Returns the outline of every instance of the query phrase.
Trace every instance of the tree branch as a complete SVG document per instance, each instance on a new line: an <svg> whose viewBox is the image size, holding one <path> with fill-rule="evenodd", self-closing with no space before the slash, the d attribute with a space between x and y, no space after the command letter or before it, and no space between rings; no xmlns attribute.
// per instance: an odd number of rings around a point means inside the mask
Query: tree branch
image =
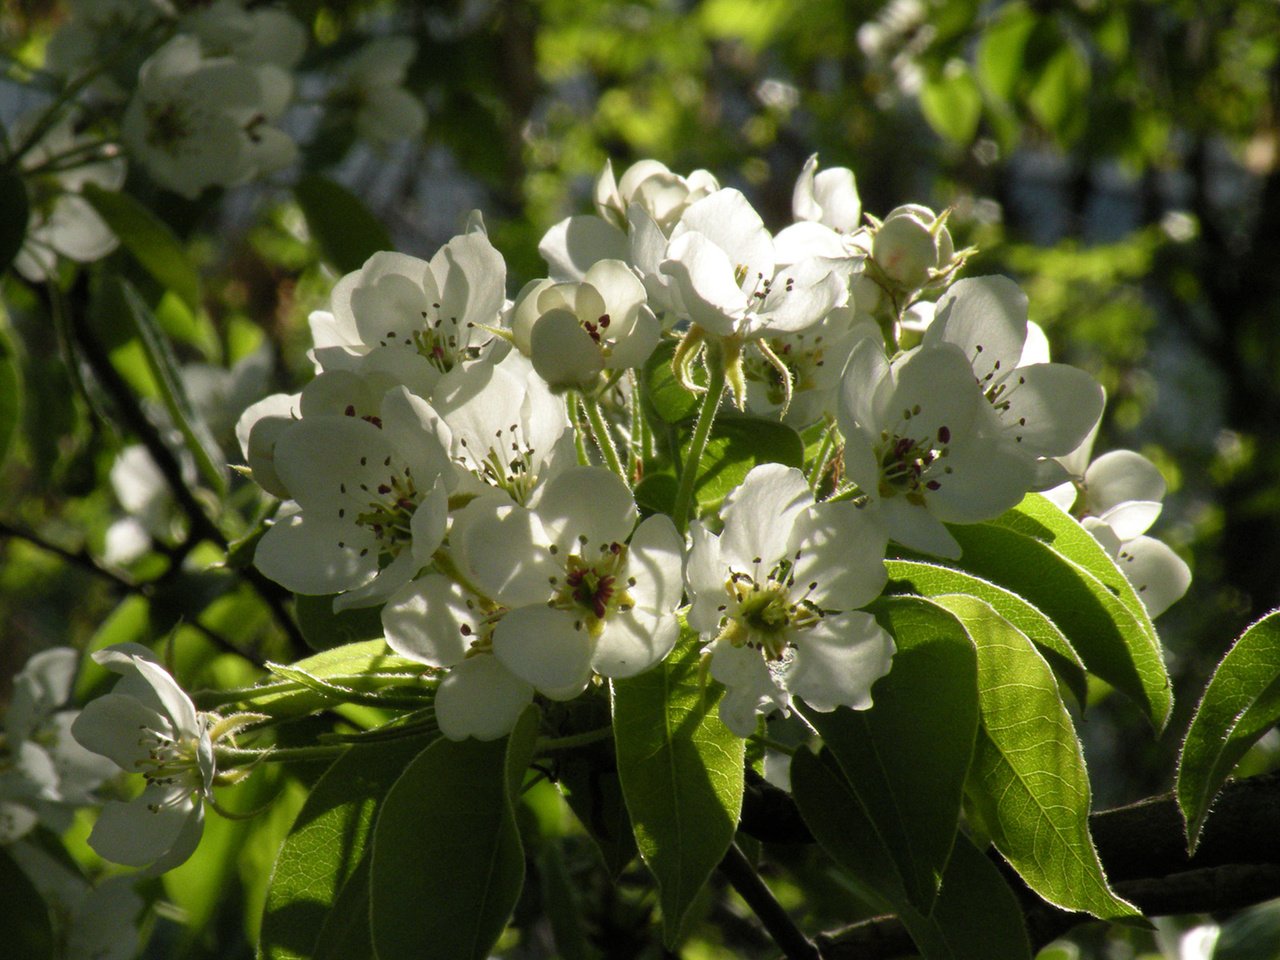
<svg viewBox="0 0 1280 960"><path fill-rule="evenodd" d="M821 956L813 943L807 939L784 909L778 902L737 845L731 844L718 868L759 919L788 960L821 960Z"/></svg>
<svg viewBox="0 0 1280 960"><path fill-rule="evenodd" d="M1090 825L1102 863L1117 892L1151 916L1235 910L1280 896L1280 773L1276 772L1227 783L1216 801L1195 857L1187 857L1183 823L1173 794L1165 794L1090 816ZM879 917L815 938L822 960L884 960L916 953L911 940L896 917ZM771 843L808 843L814 841L787 794L755 776L749 776L741 823L743 832ZM1000 860L1001 869L1022 897L1032 945L1040 947L1078 924L1092 920L1087 914L1066 912L1044 903L1022 884L1013 871Z"/></svg>

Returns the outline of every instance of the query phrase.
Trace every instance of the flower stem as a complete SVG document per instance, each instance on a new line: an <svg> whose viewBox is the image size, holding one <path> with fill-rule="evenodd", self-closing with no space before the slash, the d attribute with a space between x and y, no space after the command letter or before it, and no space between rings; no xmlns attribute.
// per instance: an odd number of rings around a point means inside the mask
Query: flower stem
<svg viewBox="0 0 1280 960"><path fill-rule="evenodd" d="M834 439L835 427L833 423L828 423L817 454L813 463L808 479L810 487L816 495L824 475L831 461L835 446Z"/></svg>
<svg viewBox="0 0 1280 960"><path fill-rule="evenodd" d="M580 398L595 442L609 468L625 482L629 481L619 456L615 443L600 409L598 400L594 397L584 395Z"/></svg>
<svg viewBox="0 0 1280 960"><path fill-rule="evenodd" d="M726 384L726 375L723 360L717 355L709 353L707 358L708 382L690 444L684 461L674 505L673 520L678 531L683 534L686 529L694 498L694 489L700 464Z"/></svg>
<svg viewBox="0 0 1280 960"><path fill-rule="evenodd" d="M590 459L588 455L582 433L578 428L580 422L579 405L579 399L576 393L569 391L566 396L569 409L570 419L573 429L576 456L578 464L584 466L590 465Z"/></svg>
<svg viewBox="0 0 1280 960"><path fill-rule="evenodd" d="M348 744L335 744L288 748L269 748L261 750L220 746L215 748L215 760L218 766L268 762L276 763L299 762L334 759L350 748Z"/></svg>

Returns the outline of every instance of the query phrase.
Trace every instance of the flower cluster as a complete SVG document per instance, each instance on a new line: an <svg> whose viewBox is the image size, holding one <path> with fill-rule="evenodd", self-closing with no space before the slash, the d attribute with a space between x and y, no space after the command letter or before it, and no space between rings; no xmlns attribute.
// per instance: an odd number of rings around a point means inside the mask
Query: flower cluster
<svg viewBox="0 0 1280 960"><path fill-rule="evenodd" d="M1105 400L1100 386L1081 370L1051 362L1019 287L1003 276L954 280L970 251L956 250L942 213L907 205L880 219L864 214L851 171L819 169L811 158L795 184L793 224L773 235L745 197L704 171L681 177L655 161L641 161L617 179L607 164L595 188L596 215L571 217L548 230L540 245L550 272L506 300L506 267L477 217L428 261L384 251L336 283L329 310L311 316L317 377L298 394L270 397L247 410L238 430L253 479L283 501L256 554L258 569L296 593L333 596L334 608L378 607L391 649L439 671L435 716L450 738L503 736L533 697L567 701L594 685L644 672L668 655L684 623L701 637L711 677L726 687L720 715L741 736L798 697L815 710L870 706L872 683L890 669L894 640L861 608L881 593L888 542L950 559L961 551L946 525L986 520L1072 476L1062 462L1096 426ZM673 508L656 510L634 487L653 456L638 374L664 339L672 343L675 382L703 397L699 427L717 415L723 397L748 413L817 432L824 451L809 473L767 462L752 469L717 511L699 517L691 477L684 477ZM691 446L686 471L702 454Z"/></svg>

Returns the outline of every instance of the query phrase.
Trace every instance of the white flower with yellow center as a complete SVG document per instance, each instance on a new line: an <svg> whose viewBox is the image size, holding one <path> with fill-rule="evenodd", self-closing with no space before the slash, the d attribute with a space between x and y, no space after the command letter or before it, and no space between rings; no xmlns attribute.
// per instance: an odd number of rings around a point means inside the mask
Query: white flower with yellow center
<svg viewBox="0 0 1280 960"><path fill-rule="evenodd" d="M131 866L152 865L151 872L162 873L185 861L195 849L202 834L204 800L210 797L216 774L209 715L198 713L190 699L149 650L137 644L122 644L96 652L93 659L121 676L112 692L89 702L71 727L73 736L86 748L109 759L128 773L141 773L147 785L131 802L111 801L104 806L89 838L89 843L104 859Z"/></svg>
<svg viewBox="0 0 1280 960"><path fill-rule="evenodd" d="M481 228L450 239L429 261L393 252L375 252L360 269L344 276L333 288L330 314L318 313L311 318L317 361L326 369L348 363L338 353L361 355L380 350L402 351L424 357L438 376L478 356L480 347L491 338L483 328L498 325L505 298L506 265Z"/></svg>
<svg viewBox="0 0 1280 960"><path fill-rule="evenodd" d="M447 455L433 433L435 416L426 402L399 387L388 392L377 417L334 415L305 416L281 434L274 447L274 470L283 488L291 496L256 549L255 564L263 573L293 592L312 595L341 593L334 608L377 604L406 583L427 563L444 538L447 515Z"/></svg>
<svg viewBox="0 0 1280 960"><path fill-rule="evenodd" d="M1018 503L1033 484L1034 463L997 437L984 433L987 402L966 356L954 344L944 343L930 349L919 347L890 363L880 345L869 339L856 344L842 378L837 421L845 439L844 462L847 477L854 482L881 519L890 537L909 548L952 558L960 557L960 546L946 529L944 523L970 523L993 518Z"/></svg>
<svg viewBox="0 0 1280 960"><path fill-rule="evenodd" d="M814 709L828 712L843 704L860 710L870 706L870 685L889 670L894 647L892 639L869 614L854 609L877 597L886 582L884 534L866 512L849 502L816 504L804 475L795 469L769 463L754 468L725 502L723 532L718 538L695 521L686 581L691 601L687 622L708 642L711 675L727 687L719 712L726 725L740 737L754 733L758 716L789 708L795 695Z"/></svg>
<svg viewBox="0 0 1280 960"><path fill-rule="evenodd" d="M552 699L571 699L584 689L594 674L615 678L628 677L647 669L670 652L678 634L676 611L681 599L683 554L680 538L668 516L656 514L635 527L638 514L632 495L621 479L602 467L574 467L561 472L542 487L530 510L514 505L495 505L466 526L457 541L476 590L505 611L492 630L492 651L512 673Z"/></svg>

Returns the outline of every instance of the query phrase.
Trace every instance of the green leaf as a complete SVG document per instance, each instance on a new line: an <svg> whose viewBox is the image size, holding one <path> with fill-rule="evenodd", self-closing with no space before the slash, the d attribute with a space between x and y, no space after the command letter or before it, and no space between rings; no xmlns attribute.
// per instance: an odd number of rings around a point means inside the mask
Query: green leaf
<svg viewBox="0 0 1280 960"><path fill-rule="evenodd" d="M1273 611L1246 629L1215 670L1189 728L1179 762L1176 792L1186 826L1189 853L1193 855L1212 801L1230 773L1249 748L1280 721L1280 611Z"/></svg>
<svg viewBox="0 0 1280 960"><path fill-rule="evenodd" d="M358 641L380 638L384 635L380 607L364 607L335 612L333 608L334 595L315 596L296 595L294 607L300 629L306 642L313 650L322 651Z"/></svg>
<svg viewBox="0 0 1280 960"><path fill-rule="evenodd" d="M976 576L941 565L917 561L888 559L886 565L890 579L886 593L913 593L927 598L939 595L961 593L975 596L992 606L999 614L1032 640L1064 681L1078 702L1083 706L1087 695L1087 680L1083 663L1057 625L1024 598Z"/></svg>
<svg viewBox="0 0 1280 960"><path fill-rule="evenodd" d="M312 960L322 944L327 947L333 939L348 942L361 929L366 943L369 939L366 907L355 930L346 931L349 911L339 911L340 901L363 896L367 900L367 843L377 809L389 789L410 761L426 747L424 738L409 738L353 747L336 760L315 785L278 854L269 885L260 936L259 957L265 960Z"/></svg>
<svg viewBox="0 0 1280 960"><path fill-rule="evenodd" d="M1030 960L1031 951L1020 905L998 870L963 834L958 834L931 913L922 913L911 904L901 886L899 874L834 757L825 747L817 756L807 749L798 750L791 764L792 791L800 812L824 851L846 870L854 888L874 909L896 912L925 960Z"/></svg>
<svg viewBox="0 0 1280 960"><path fill-rule="evenodd" d="M645 403L664 423L675 424L694 418L698 410L699 398L680 385L673 373L671 363L676 347L675 341L665 341L652 353L642 369L641 382ZM705 383L705 372L700 366L695 368L694 377L696 382Z"/></svg>
<svg viewBox="0 0 1280 960"><path fill-rule="evenodd" d="M946 65L942 74L926 81L920 93L920 105L925 119L938 134L960 146L969 144L976 134L982 111L982 96L973 77L964 61L954 60Z"/></svg>
<svg viewBox="0 0 1280 960"><path fill-rule="evenodd" d="M1024 76L1023 69L1027 43L1038 20L1022 3L1012 3L1002 9L998 17L981 32L975 59L978 79L987 92L1007 102L1014 99L1019 82Z"/></svg>
<svg viewBox="0 0 1280 960"><path fill-rule="evenodd" d="M1090 790L1082 750L1050 667L1027 638L987 604L973 596L956 595L935 598L935 602L956 614L977 646L982 724L975 749L970 791L997 848L1037 894L1062 909L1084 911L1104 919L1139 915L1139 911L1111 891L1089 832Z"/></svg>
<svg viewBox="0 0 1280 960"><path fill-rule="evenodd" d="M25 238L30 216L29 201L25 185L20 176L7 170L0 170L0 274L7 270L21 249Z"/></svg>
<svg viewBox="0 0 1280 960"><path fill-rule="evenodd" d="M123 246L160 285L172 291L193 311L199 311L201 304L200 278L182 243L166 223L128 194L107 190L95 184L86 183L81 193L116 235Z"/></svg>
<svg viewBox="0 0 1280 960"><path fill-rule="evenodd" d="M173 422L180 431L202 477L219 496L225 496L228 489L225 455L211 436L206 425L195 412L179 376L177 362L150 309L130 284L118 279L112 286L116 288L126 308L144 352L147 365L158 386L166 408Z"/></svg>
<svg viewBox="0 0 1280 960"><path fill-rule="evenodd" d="M723 690L706 682L701 672L699 636L686 628L671 655L653 669L633 678L614 681L614 726L618 771L640 854L658 882L667 944L678 941L685 915L734 838L744 786L744 742L726 728L716 713Z"/></svg>
<svg viewBox="0 0 1280 960"><path fill-rule="evenodd" d="M932 906L955 840L978 722L977 661L973 645L955 618L927 601L906 597L887 597L871 608L898 643L891 671L872 686L873 707L862 712L844 708L825 714L810 710L804 712L838 762L878 836L895 863L908 902L927 914Z"/></svg>
<svg viewBox="0 0 1280 960"><path fill-rule="evenodd" d="M374 830L369 890L372 937L378 958L411 957L421 960L486 960L518 899L524 880L524 851L514 817L513 800L532 755L538 720L537 710L528 709L509 738L490 742L438 740L404 770L384 799Z"/></svg>
<svg viewBox="0 0 1280 960"><path fill-rule="evenodd" d="M798 468L804 465L804 441L794 429L775 420L727 413L722 413L716 420L701 459L698 479L695 485L695 498L700 511L716 509L728 493L738 486L753 467L761 463L774 462ZM672 472L666 470L647 475L636 490L637 503L654 512L671 512L678 484ZM679 433L681 446L688 442L688 431L681 429Z"/></svg>
<svg viewBox="0 0 1280 960"><path fill-rule="evenodd" d="M963 550L962 569L1020 595L1050 618L1066 636L1088 670L1134 699L1146 712L1156 730L1162 729L1172 708L1172 692L1159 640L1152 624L1134 590L1104 550L1079 524L1042 496L1031 494L1018 507L992 522L949 527Z"/></svg>
<svg viewBox="0 0 1280 960"><path fill-rule="evenodd" d="M10 336L7 317L0 304L0 465L6 460L15 433L21 422L23 413L23 383L22 370L13 340Z"/></svg>
<svg viewBox="0 0 1280 960"><path fill-rule="evenodd" d="M49 909L35 887L4 847L0 845L0 889L5 892L0 899L0 927L4 932L4 948L8 955L36 960L54 957L54 939Z"/></svg>
<svg viewBox="0 0 1280 960"><path fill-rule="evenodd" d="M1027 97L1027 103L1031 113L1059 143L1066 144L1077 138L1083 129L1087 118L1086 101L1090 85L1091 73L1087 55L1065 36L1061 43L1036 76Z"/></svg>
<svg viewBox="0 0 1280 960"><path fill-rule="evenodd" d="M382 639L348 644L319 653L292 664L288 669L319 681L357 690L374 689L386 686L389 678L402 677L406 682L419 681L432 670L422 664L393 654ZM321 684L277 680L265 682L258 687L245 690L241 702L279 718L298 716L313 712L333 702L335 698L321 693Z"/></svg>
<svg viewBox="0 0 1280 960"><path fill-rule="evenodd" d="M295 196L324 258L341 273L357 271L373 253L393 249L392 242L382 222L372 214L360 199L344 187L325 177L314 174L302 178L295 188Z"/></svg>

